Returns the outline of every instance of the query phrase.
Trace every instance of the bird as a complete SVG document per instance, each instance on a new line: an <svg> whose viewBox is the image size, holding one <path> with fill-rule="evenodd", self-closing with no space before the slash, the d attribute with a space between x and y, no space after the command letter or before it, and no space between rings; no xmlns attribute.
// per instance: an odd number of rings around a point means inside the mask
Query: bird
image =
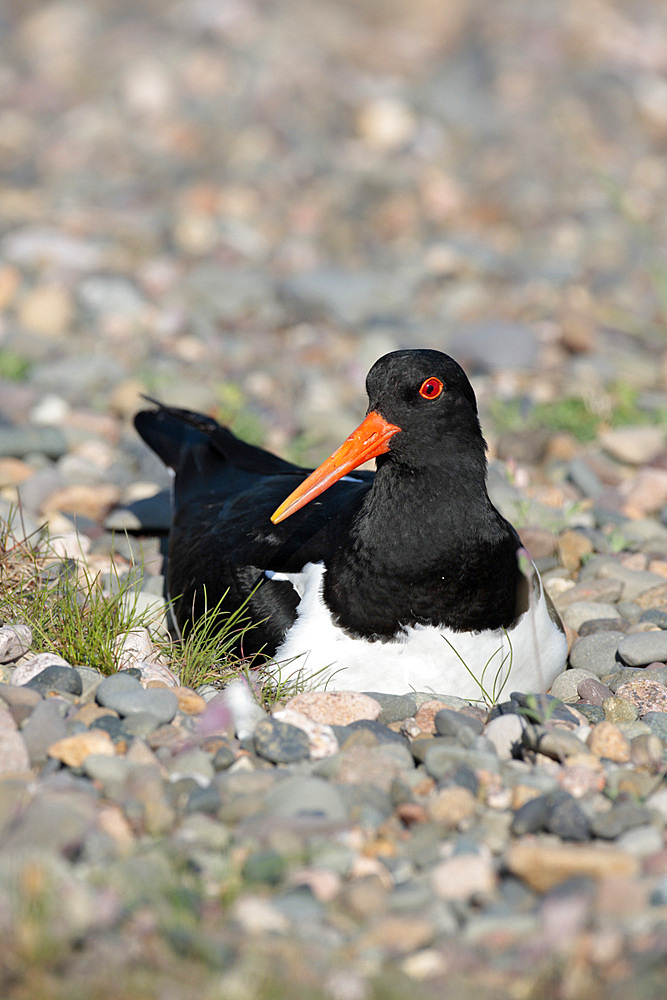
<svg viewBox="0 0 667 1000"><path fill-rule="evenodd" d="M487 448L481 429L474 390L462 367L452 357L431 348L392 351L375 362L365 380L369 403L365 418L336 451L312 472L245 442L207 415L150 401L158 408L139 411L134 422L140 436L173 473L172 514L167 561L167 593L180 634L212 608L227 614L243 606L253 626L239 637L238 653L246 657L264 653L282 678L329 691L369 691L388 694L427 692L495 702L507 684L524 691L545 691L565 666L567 647L563 626L514 527L494 506L487 492ZM375 458L375 472L358 467Z"/></svg>

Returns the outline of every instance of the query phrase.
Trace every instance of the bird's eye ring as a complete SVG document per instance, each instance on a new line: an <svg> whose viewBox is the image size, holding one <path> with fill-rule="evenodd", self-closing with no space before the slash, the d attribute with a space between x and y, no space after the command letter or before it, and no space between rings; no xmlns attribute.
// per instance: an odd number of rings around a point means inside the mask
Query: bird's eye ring
<svg viewBox="0 0 667 1000"><path fill-rule="evenodd" d="M438 397L442 392L444 387L442 381L436 377L430 377L423 382L419 390L419 395L426 399L432 400Z"/></svg>

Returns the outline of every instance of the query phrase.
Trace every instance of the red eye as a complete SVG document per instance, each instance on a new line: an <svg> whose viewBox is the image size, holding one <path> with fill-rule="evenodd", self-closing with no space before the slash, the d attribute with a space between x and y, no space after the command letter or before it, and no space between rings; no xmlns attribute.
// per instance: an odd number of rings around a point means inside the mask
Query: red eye
<svg viewBox="0 0 667 1000"><path fill-rule="evenodd" d="M426 399L436 399L442 392L444 387L442 381L436 377L431 377L423 382L419 390L419 394Z"/></svg>

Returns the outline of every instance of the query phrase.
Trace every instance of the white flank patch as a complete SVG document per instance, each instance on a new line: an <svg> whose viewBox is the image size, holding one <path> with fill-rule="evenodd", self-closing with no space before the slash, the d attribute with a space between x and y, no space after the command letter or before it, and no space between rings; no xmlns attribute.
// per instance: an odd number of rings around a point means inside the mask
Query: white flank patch
<svg viewBox="0 0 667 1000"><path fill-rule="evenodd" d="M540 581L536 584L529 609L508 633L502 629L468 633L453 632L449 629L418 625L410 627L393 640L384 642L350 638L334 623L322 597L324 568L322 563L308 563L300 574L279 574L280 579L289 579L301 598L295 622L274 657L283 666L282 679L299 674L304 680L315 678L317 687L333 691L339 690L374 691L399 694L412 690L456 695L468 699L482 699L481 684L492 699L497 700L503 688L506 697L511 690L537 691L550 686L554 678L564 667L567 651L565 637L550 619Z"/></svg>

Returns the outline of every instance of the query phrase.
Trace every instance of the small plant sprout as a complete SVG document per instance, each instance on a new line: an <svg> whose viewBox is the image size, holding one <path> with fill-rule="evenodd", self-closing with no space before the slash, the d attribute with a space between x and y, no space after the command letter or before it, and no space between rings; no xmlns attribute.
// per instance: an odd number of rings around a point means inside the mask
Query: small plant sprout
<svg viewBox="0 0 667 1000"><path fill-rule="evenodd" d="M485 686L485 677L493 660L499 655L503 653L503 643L491 655L484 666L479 677L471 668L452 643L446 636L442 636L479 688L481 696L479 700L483 701L486 706L490 708L497 703L509 679L513 660L513 653L512 644L507 631L502 629L509 648L505 653L496 670L490 692Z"/></svg>

